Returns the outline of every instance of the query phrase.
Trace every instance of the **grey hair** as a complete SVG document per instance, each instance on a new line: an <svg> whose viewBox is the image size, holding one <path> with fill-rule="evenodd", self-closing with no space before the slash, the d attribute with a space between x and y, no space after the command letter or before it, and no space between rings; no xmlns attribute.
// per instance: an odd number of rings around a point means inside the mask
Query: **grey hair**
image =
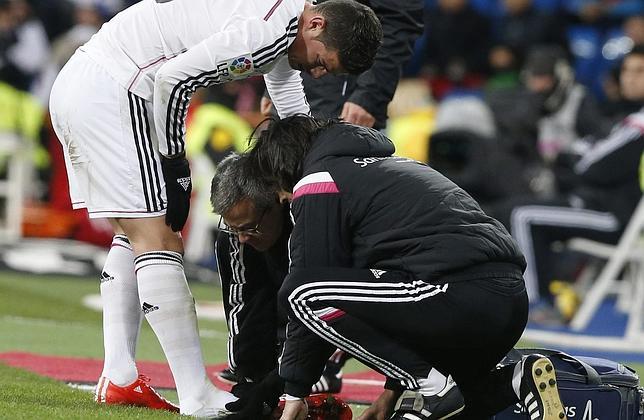
<svg viewBox="0 0 644 420"><path fill-rule="evenodd" d="M251 199L256 209L261 210L268 208L277 202L277 185L259 175L258 171L252 165L248 156L244 154L239 154L232 152L218 164L216 172L212 180L210 200L214 212L221 215L226 213L243 199Z"/></svg>

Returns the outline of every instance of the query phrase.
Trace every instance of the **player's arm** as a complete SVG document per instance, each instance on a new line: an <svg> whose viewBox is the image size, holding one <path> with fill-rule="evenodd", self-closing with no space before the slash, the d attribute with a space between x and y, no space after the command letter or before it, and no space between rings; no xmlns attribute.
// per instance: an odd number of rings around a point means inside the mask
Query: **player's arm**
<svg viewBox="0 0 644 420"><path fill-rule="evenodd" d="M310 108L305 96L300 72L291 68L289 64L286 55L278 60L270 72L264 75L265 84L273 105L281 119L291 115L300 114L305 114L310 115Z"/></svg>
<svg viewBox="0 0 644 420"><path fill-rule="evenodd" d="M156 74L155 78L153 112L160 154L162 155L162 169L166 187L167 204L165 222L174 231L181 231L189 215L191 187L191 178L189 165L185 155L185 119L191 97L198 88L268 72L275 65L275 61L287 53L288 44L284 42L293 30L293 24L297 29L297 17L293 17L285 27L279 28L257 19L240 20L227 26L227 30L216 33L162 65Z"/></svg>
<svg viewBox="0 0 644 420"><path fill-rule="evenodd" d="M267 278L265 261L261 254L251 247L242 245L236 236L222 232L218 236L216 244L216 254L222 290L222 296L229 335L228 344L228 360L230 368L238 375L257 381L277 367L277 330L278 326L276 297L277 290L274 284Z"/></svg>
<svg viewBox="0 0 644 420"><path fill-rule="evenodd" d="M402 68L412 55L415 41L423 33L423 0L370 0L370 6L382 22L383 34L383 42L376 55L373 66L358 77L356 88L347 100L343 113L343 117L351 111L349 103L357 105L375 117L386 114L386 107L393 97L396 87L401 76Z"/></svg>
<svg viewBox="0 0 644 420"><path fill-rule="evenodd" d="M292 212L295 223L290 241L291 272L301 269L316 267L350 267L352 262L350 248L350 237L343 213L341 195L328 173L321 172L304 178L297 184L301 187L295 190L292 205ZM280 376L286 380L285 392L290 395L301 397L308 395L312 386L319 378L326 361L335 348L317 336L296 319L291 318L288 325L287 336L280 362ZM287 275L285 285L290 279Z"/></svg>
<svg viewBox="0 0 644 420"><path fill-rule="evenodd" d="M198 88L266 73L279 66L278 60L286 55L288 45L284 42L293 30L293 25L297 30L297 18L295 17L284 27L278 28L258 19L241 20L228 26L226 30L214 34L177 56L167 61L156 73L154 92L154 119L156 127L160 153L165 156L179 155L184 152L185 119L190 99ZM294 72L284 83L295 83Z"/></svg>

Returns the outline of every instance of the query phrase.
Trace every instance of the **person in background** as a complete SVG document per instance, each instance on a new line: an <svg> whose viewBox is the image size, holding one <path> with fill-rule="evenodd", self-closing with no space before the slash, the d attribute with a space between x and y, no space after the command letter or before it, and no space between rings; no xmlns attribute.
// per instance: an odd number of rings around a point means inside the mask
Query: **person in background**
<svg viewBox="0 0 644 420"><path fill-rule="evenodd" d="M5 81L16 88L33 94L35 85L38 81L50 55L50 45L43 24L32 12L30 4L25 0L0 0L0 80Z"/></svg>
<svg viewBox="0 0 644 420"><path fill-rule="evenodd" d="M641 197L638 181L639 160L644 147L644 66L644 44L634 47L626 56L621 67L619 80L624 98L639 105L639 109L615 125L609 135L588 145L583 143L572 150L579 150L578 155L569 153L559 156L560 166L569 170L558 172L558 181L563 192L548 199L532 197L514 197L496 208L492 214L506 225L519 245L527 260L526 285L533 308L531 316L534 321L544 323L561 322L561 316L554 311L549 287L552 280L561 279L561 270L566 254L553 248L554 243L578 237L609 243L616 243Z"/></svg>
<svg viewBox="0 0 644 420"><path fill-rule="evenodd" d="M487 59L489 50L493 42L491 24L488 18L478 13L470 4L469 0L437 0L435 7L428 7L425 13L425 25L426 47L423 53L423 65L420 76L427 79L431 87L433 97L438 100L460 88L477 88L481 87L488 72Z"/></svg>
<svg viewBox="0 0 644 420"><path fill-rule="evenodd" d="M495 42L510 46L516 51L524 53L539 45L555 45L566 50L567 42L565 31L566 23L562 15L555 11L540 11L534 4L534 0L503 0L503 13L499 18L499 22L495 26Z"/></svg>

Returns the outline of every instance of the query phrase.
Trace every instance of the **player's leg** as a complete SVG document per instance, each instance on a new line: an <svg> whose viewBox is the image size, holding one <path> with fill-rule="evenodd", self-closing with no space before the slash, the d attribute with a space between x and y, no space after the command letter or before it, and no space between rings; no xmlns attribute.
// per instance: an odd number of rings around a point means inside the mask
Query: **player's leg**
<svg viewBox="0 0 644 420"><path fill-rule="evenodd" d="M454 415L463 410L463 399L454 383L433 366L432 362L411 345L417 341L431 340L431 336L425 335L423 321L410 319L415 310L407 311L413 304L414 299L430 299L444 292L443 288L412 280L406 273L396 272L376 272L371 270L333 269L313 269L293 272L288 276L280 292L280 303L288 307L293 321L300 323L333 345L349 353L365 364L387 376L386 388L399 393L408 390L421 399L408 407L407 398L399 408L402 413L412 406L418 408L418 404L433 415L417 418L436 419ZM402 321L408 325L410 321L417 325L415 334L411 339L400 334ZM288 375L281 366L280 374Z"/></svg>
<svg viewBox="0 0 644 420"><path fill-rule="evenodd" d="M107 389L110 383L122 387L133 383L137 379L138 374L135 362L135 351L142 318L137 285L134 269L134 255L129 241L123 232L119 232L118 226L114 224L116 233L113 240L100 276L100 290L103 309L104 366L96 393L96 402L106 402L107 394Z"/></svg>
<svg viewBox="0 0 644 420"><path fill-rule="evenodd" d="M176 383L182 413L196 415L216 415L230 399L230 394L215 390L205 371L198 331L194 300L188 286L183 268L183 248L180 236L169 228L162 217L139 219L118 219L120 224L132 242L136 256L134 262L142 308L164 351Z"/></svg>
<svg viewBox="0 0 644 420"><path fill-rule="evenodd" d="M74 208L86 207L91 218L115 218L130 242L137 258L133 266L140 272L137 276L139 298L143 303L166 287L175 291L174 301L160 297L164 307L174 308L183 323L179 329L170 315L165 319L158 314L167 312L148 309L148 318L159 337L173 371L180 396L188 398L185 412L192 413L201 409L208 403L206 396L219 395L206 377L200 350L193 349L198 343L198 335L194 313L194 304L185 280L181 259L182 246L180 237L162 223L165 212L165 192L154 128L151 119L151 104L135 96L117 84L106 71L80 51L60 74L52 93L52 120L64 149L70 175L70 191ZM138 383L132 390L142 389L144 383ZM189 335L187 347L180 341ZM184 378L194 374L190 381ZM193 367L187 369L182 363Z"/></svg>
<svg viewBox="0 0 644 420"><path fill-rule="evenodd" d="M424 376L428 365L453 376L463 393L471 418L481 419L518 401L514 384L519 383L522 393L536 389L539 374L533 366L546 370L547 359L538 357L519 368L495 372L494 367L516 342L522 333L527 317L527 297L520 272L502 265L494 264L452 277L453 282L434 285L413 279L404 273L386 272L381 270L313 269L291 273L280 293L280 300L289 307L296 319L319 336L382 371L390 378L406 388L395 407L401 419L408 411L419 418L434 418L446 400L431 397L447 397L445 390L438 390L430 375ZM557 392L546 377L549 392L541 396L541 406L561 407ZM541 412L537 419L549 419L561 412Z"/></svg>
<svg viewBox="0 0 644 420"><path fill-rule="evenodd" d="M63 150L69 182L70 196L73 208L87 208L91 217L109 217L118 215L118 211L143 213L147 211L144 204L132 200L129 193L140 188L140 177L134 177L140 170L132 171L133 143L123 126L123 102L119 96L122 89L105 71L82 52L76 52L60 73L53 87L50 102L50 111L54 128ZM103 304L105 360L103 373L97 386L97 402L112 404L130 404L178 411L177 407L163 399L147 384L148 380L138 375L134 360L135 347L142 315L134 269L134 256L131 245L121 229L113 224L116 233L103 270L101 285L101 292Z"/></svg>

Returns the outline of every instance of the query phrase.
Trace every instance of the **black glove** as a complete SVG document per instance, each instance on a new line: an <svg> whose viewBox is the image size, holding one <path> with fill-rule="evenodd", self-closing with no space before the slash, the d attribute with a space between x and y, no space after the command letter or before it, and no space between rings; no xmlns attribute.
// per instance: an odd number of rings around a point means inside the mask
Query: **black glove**
<svg viewBox="0 0 644 420"><path fill-rule="evenodd" d="M188 216L190 205L190 199L192 188L189 165L184 153L174 158L168 158L162 157L161 161L162 165L162 170L166 186L167 208L165 222L175 232L182 230L184 226Z"/></svg>
<svg viewBox="0 0 644 420"><path fill-rule="evenodd" d="M279 402L279 397L283 394L284 384L283 379L279 377L276 369L267 375L262 381L256 383L244 382L234 386L232 390L233 395L238 396L239 400L226 404L226 409L234 413L227 416L225 420L253 420L260 419L270 414L277 406Z"/></svg>

